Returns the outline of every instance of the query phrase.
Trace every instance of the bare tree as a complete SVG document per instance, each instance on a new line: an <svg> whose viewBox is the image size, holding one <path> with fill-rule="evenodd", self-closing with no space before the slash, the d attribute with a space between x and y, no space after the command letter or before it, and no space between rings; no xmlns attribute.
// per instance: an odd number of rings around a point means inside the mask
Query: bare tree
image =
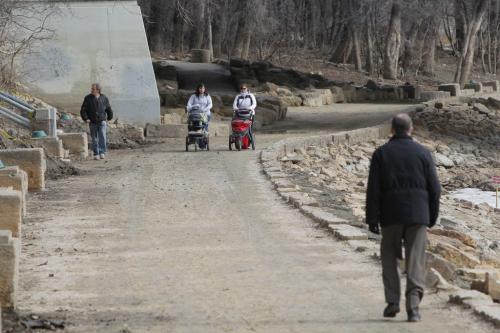
<svg viewBox="0 0 500 333"><path fill-rule="evenodd" d="M477 36L487 10L489 0L477 0L479 1L474 1L472 14L468 18L468 22L465 36L458 61L457 68L455 75L455 81L463 85L467 82L473 64L475 48L476 48ZM456 5L461 7L463 12L467 13L467 8L465 2L457 0Z"/></svg>
<svg viewBox="0 0 500 333"><path fill-rule="evenodd" d="M15 67L15 61L17 58L33 51L32 47L38 42L51 37L53 32L47 26L48 18L57 13L54 6L50 4L46 4L20 1L2 1L0 4L0 84L6 86L10 85L23 73Z"/></svg>
<svg viewBox="0 0 500 333"><path fill-rule="evenodd" d="M387 39L384 56L384 70L383 74L384 78L389 79L397 79L398 67L399 53L401 45L401 9L399 3L395 2L392 4L391 15L387 37Z"/></svg>

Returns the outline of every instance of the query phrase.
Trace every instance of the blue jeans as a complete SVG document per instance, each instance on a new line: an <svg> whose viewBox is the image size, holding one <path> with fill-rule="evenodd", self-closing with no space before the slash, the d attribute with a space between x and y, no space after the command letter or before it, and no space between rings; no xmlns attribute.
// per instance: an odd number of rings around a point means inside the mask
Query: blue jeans
<svg viewBox="0 0 500 333"><path fill-rule="evenodd" d="M107 124L105 120L99 123L89 123L90 128L90 132L92 144L92 149L95 157L96 156L101 154L105 154L107 150L106 133Z"/></svg>

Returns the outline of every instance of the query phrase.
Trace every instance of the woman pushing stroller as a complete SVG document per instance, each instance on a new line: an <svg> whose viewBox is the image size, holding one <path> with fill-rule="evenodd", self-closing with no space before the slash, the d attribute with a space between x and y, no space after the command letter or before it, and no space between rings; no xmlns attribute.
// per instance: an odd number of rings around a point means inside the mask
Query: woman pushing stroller
<svg viewBox="0 0 500 333"><path fill-rule="evenodd" d="M186 108L188 114L192 112L198 112L206 116L205 126L205 130L208 131L208 125L211 118L212 100L210 96L206 91L205 85L201 82L197 87L195 92L189 99Z"/></svg>
<svg viewBox="0 0 500 333"><path fill-rule="evenodd" d="M239 110L247 110L251 111L252 117L252 122L255 115L255 109L257 105L257 103L255 97L252 93L250 93L247 87L247 85L243 84L241 85L240 86L240 94L236 96L234 101L233 104L233 111L236 112Z"/></svg>

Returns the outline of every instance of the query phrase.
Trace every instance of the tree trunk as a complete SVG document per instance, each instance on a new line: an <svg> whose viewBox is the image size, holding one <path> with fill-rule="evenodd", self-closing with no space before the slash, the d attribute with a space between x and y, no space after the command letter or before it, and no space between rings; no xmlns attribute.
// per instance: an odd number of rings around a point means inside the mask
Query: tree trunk
<svg viewBox="0 0 500 333"><path fill-rule="evenodd" d="M354 53L353 54L355 66L357 71L361 71L363 70L362 66L361 53L361 49L358 30L354 27L351 31L353 44L354 49Z"/></svg>
<svg viewBox="0 0 500 333"><path fill-rule="evenodd" d="M474 11L469 23L460 56L458 60L456 73L455 74L455 82L459 82L462 87L467 82L473 65L474 55L475 49L476 47L477 35L480 28L488 6L488 0L478 0L475 5Z"/></svg>
<svg viewBox="0 0 500 333"><path fill-rule="evenodd" d="M199 0L193 3L194 8L193 9L194 14L193 15L193 24L191 35L192 33L191 40L191 48L197 49L201 49L203 45L204 32L206 28L205 19L205 12L206 0Z"/></svg>
<svg viewBox="0 0 500 333"><path fill-rule="evenodd" d="M383 77L386 79L397 79L398 67L399 54L401 43L401 20L400 5L394 1L391 11L391 15L385 51L384 56L384 66Z"/></svg>
<svg viewBox="0 0 500 333"><path fill-rule="evenodd" d="M423 65L422 67L423 71L426 75L434 75L435 55L437 36L437 30L432 30L426 40L424 44Z"/></svg>
<svg viewBox="0 0 500 333"><path fill-rule="evenodd" d="M366 71L370 74L368 75L373 76L375 73L374 52L372 33L372 28L371 19L369 16L366 21L366 54Z"/></svg>

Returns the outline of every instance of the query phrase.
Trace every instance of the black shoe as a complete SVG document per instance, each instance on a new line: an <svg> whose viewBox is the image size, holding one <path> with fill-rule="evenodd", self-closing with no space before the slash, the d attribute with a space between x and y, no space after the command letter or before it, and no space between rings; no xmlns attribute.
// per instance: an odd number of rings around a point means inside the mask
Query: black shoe
<svg viewBox="0 0 500 333"><path fill-rule="evenodd" d="M384 308L383 316L392 318L396 316L396 314L400 312L400 309L399 304L393 303L389 303L385 309Z"/></svg>
<svg viewBox="0 0 500 333"><path fill-rule="evenodd" d="M415 309L407 311L408 317L408 322L419 322L421 319L421 317L418 311L418 309Z"/></svg>

